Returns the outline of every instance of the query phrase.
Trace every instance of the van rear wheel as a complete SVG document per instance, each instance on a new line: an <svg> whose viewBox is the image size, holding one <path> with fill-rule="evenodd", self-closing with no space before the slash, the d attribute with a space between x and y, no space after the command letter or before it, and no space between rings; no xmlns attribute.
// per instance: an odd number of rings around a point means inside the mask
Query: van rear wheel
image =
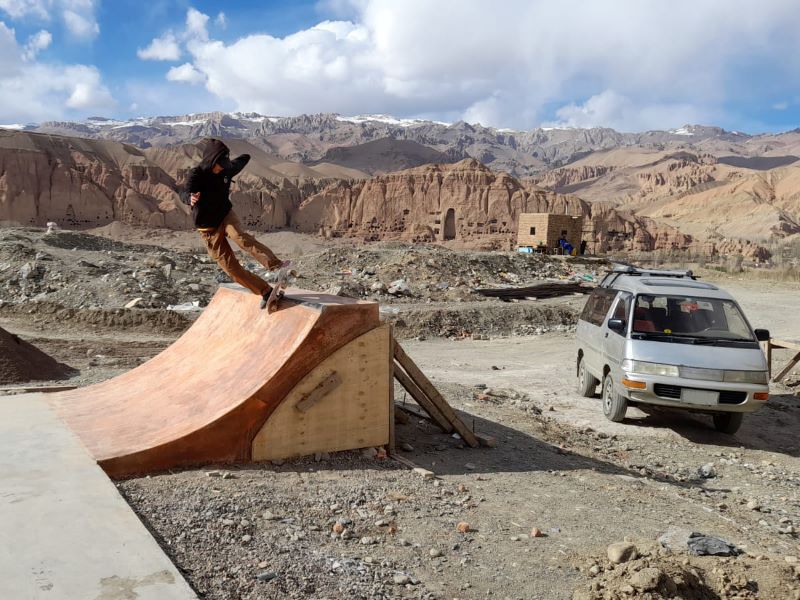
<svg viewBox="0 0 800 600"><path fill-rule="evenodd" d="M586 370L585 360L582 356L579 360L578 368L577 381L578 392L584 397L593 397L599 382L593 375Z"/></svg>
<svg viewBox="0 0 800 600"><path fill-rule="evenodd" d="M717 431L728 434L735 434L741 426L743 421L743 413L738 413L730 412L728 413L720 413L713 415L714 426Z"/></svg>
<svg viewBox="0 0 800 600"><path fill-rule="evenodd" d="M604 377L602 390L603 410L605 416L612 422L621 422L624 420L627 408L627 399L623 396L619 395L615 390L614 382L609 374Z"/></svg>

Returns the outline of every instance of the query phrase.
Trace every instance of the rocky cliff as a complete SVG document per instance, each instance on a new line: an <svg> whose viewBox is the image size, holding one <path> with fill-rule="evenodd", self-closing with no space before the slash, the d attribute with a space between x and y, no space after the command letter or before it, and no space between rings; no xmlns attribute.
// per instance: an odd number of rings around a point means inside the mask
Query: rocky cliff
<svg viewBox="0 0 800 600"><path fill-rule="evenodd" d="M573 195L550 191L502 172L496 173L472 158L452 164L433 164L364 179L313 177L319 172L264 152L242 140L232 140L232 151L253 153L253 161L236 180L231 197L239 215L249 227L259 231L284 229L369 240L400 239L423 241L454 241L467 245L502 248L513 247L521 212L549 212L583 216L585 237L594 251L701 250L709 254L743 251L747 255L765 257L760 248L719 236L697 236L663 219L637 214L611 202L588 202ZM85 228L120 221L176 229L191 227L188 207L181 203L178 192L188 169L197 161L198 149L192 145L143 150L114 142L20 132L1 132L0 137L0 221L42 226L51 220L71 228ZM693 163L673 169L670 162L664 169L676 186L689 185L673 177ZM791 178L776 178L785 187L793 186ZM658 177L644 184L660 185Z"/></svg>

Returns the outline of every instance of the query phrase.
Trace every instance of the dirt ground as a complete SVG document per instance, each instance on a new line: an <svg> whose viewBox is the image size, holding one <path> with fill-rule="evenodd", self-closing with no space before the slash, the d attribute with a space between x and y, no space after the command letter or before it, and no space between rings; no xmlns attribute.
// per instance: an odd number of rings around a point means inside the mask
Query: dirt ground
<svg viewBox="0 0 800 600"><path fill-rule="evenodd" d="M474 430L496 437L497 447L472 450L419 417L397 425L399 454L437 475L426 480L402 464L356 451L273 464L191 470L119 482L119 488L202 598L213 600L293 598L590 599L645 598L721 599L728 598L800 599L800 435L800 398L778 385L766 407L747 418L736 437L714 432L708 417L632 409L622 425L604 420L599 399L583 399L575 392L573 322L584 298L571 297L545 301L440 303L395 302L391 318L434 319L437 312L456 313L447 327L419 326L403 345ZM75 308L68 318L55 307L31 312L0 306L0 325L81 372L67 383L82 385L117 375L148 359L174 340L191 321L164 311L111 311L102 319ZM725 280L725 287L735 295L755 327L768 327L776 337L800 339L800 295L796 286ZM717 536L742 550L735 557L698 557L656 543L660 535L673 528ZM467 321L532 319L528 335L489 334L487 339L474 339L458 322L465 312L474 311ZM638 557L617 565L606 555L609 544L626 541L636 545ZM303 246L311 254L331 249L312 238L299 240L288 234L280 243ZM123 230L101 234L124 237L126 242L149 243ZM192 247L188 234L176 234L175 240ZM409 401L397 387L397 402Z"/></svg>

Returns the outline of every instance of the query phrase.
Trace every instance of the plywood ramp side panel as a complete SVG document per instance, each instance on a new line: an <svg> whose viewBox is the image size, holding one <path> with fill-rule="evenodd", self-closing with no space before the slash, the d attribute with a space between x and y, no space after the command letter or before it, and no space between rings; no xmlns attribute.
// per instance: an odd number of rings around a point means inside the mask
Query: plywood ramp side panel
<svg viewBox="0 0 800 600"><path fill-rule="evenodd" d="M252 457L253 461L274 460L308 455L318 452L327 452L387 445L390 441L390 376L391 329L389 325L382 325L362 335L344 346L325 359L296 385L278 406L259 431L252 442ZM342 382L305 412L299 411L295 406L335 371Z"/></svg>

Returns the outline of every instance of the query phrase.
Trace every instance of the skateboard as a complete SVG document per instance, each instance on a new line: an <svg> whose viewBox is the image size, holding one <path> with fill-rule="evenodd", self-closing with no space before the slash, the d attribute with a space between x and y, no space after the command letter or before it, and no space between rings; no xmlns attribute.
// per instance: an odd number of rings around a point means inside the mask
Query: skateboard
<svg viewBox="0 0 800 600"><path fill-rule="evenodd" d="M271 292L267 300L266 311L270 314L277 310L278 302L284 296L286 285L297 277L297 272L291 268L291 263L286 261L279 269Z"/></svg>

